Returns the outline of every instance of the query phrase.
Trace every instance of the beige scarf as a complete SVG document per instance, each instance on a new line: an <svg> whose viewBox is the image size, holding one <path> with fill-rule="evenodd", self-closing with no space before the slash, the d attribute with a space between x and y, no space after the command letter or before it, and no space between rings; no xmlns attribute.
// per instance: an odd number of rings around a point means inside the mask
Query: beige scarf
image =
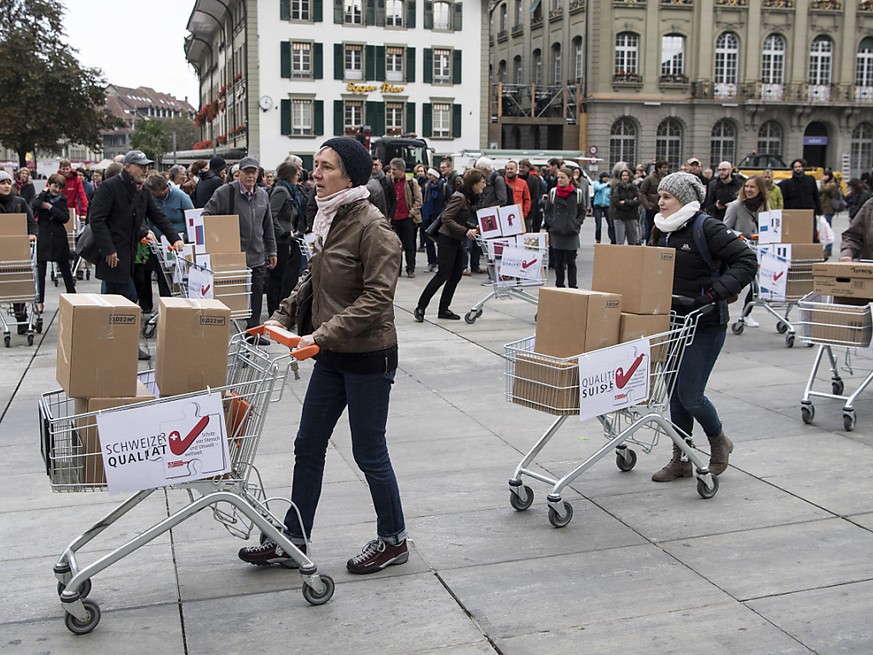
<svg viewBox="0 0 873 655"><path fill-rule="evenodd" d="M344 189L328 196L322 198L316 197L316 202L318 209L314 220L313 231L317 238L317 242L322 246L327 238L332 222L340 207L358 200L369 198L370 192L364 185Z"/></svg>

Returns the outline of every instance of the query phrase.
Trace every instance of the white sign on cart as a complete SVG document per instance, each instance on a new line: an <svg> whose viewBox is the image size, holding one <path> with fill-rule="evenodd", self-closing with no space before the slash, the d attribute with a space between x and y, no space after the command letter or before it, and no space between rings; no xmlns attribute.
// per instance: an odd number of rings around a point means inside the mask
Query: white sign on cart
<svg viewBox="0 0 873 655"><path fill-rule="evenodd" d="M537 250L517 247L505 247L502 251L502 256L499 273L502 276L512 277L529 280L539 280L541 275L542 267L542 252Z"/></svg>
<svg viewBox="0 0 873 655"><path fill-rule="evenodd" d="M580 355L579 362L580 394L580 420L585 420L643 403L649 398L649 391L651 346L648 337L638 340Z"/></svg>
<svg viewBox="0 0 873 655"><path fill-rule="evenodd" d="M758 280L760 297L768 300L785 301L787 290L787 281L790 264L789 260L768 249L762 249L759 253L759 271Z"/></svg>

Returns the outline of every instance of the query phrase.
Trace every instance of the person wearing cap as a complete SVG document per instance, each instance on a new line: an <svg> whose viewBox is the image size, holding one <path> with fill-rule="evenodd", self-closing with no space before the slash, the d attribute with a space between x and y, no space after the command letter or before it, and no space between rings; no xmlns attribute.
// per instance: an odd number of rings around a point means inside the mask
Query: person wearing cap
<svg viewBox="0 0 873 655"><path fill-rule="evenodd" d="M401 242L381 213L369 203L367 185L373 162L365 147L353 138L338 137L327 140L315 154L313 176L318 207L313 226L315 252L310 262L311 282L302 281L265 324L290 329L298 323L298 295L305 284L311 291L311 320L296 328L304 334L298 347L320 346L306 392L294 447L295 458L291 496L292 506L283 518L290 541L307 551L323 481L326 451L336 424L347 408L353 455L368 484L376 515L376 538L368 542L359 554L348 560L346 569L355 574L368 574L408 561L406 527L397 480L388 452L386 434L390 390L399 364L393 302L401 260ZM294 568L295 562L275 542L268 540L261 545L240 549L239 559L257 565L277 564Z"/></svg>
<svg viewBox="0 0 873 655"><path fill-rule="evenodd" d="M705 394L705 387L724 343L729 316L727 309L727 299L738 294L754 277L757 271L756 255L735 232L727 228L722 221L713 219L700 211L705 196L704 188L697 176L687 173L674 173L663 178L658 187L658 212L655 217L649 244L675 249L673 295L684 297L687 303L675 303L676 311L702 310L692 342L686 346L679 368L670 402L671 421L685 438L690 441L695 420L701 425L708 439L710 448L709 471L714 475L722 475L727 468L733 444L724 434L722 423L714 406ZM672 460L651 477L655 482L666 482L693 475L691 461L683 461L682 451L674 443ZM710 261L700 254L694 232L698 225L709 251ZM700 215L704 216L700 226L697 219Z"/></svg>
<svg viewBox="0 0 873 655"><path fill-rule="evenodd" d="M435 168L429 168L426 173L427 181L422 192L422 229L425 230L442 212L445 205L445 180ZM433 272L437 266L437 254L435 242L429 237L425 238L425 248L427 259L427 272Z"/></svg>
<svg viewBox="0 0 873 655"><path fill-rule="evenodd" d="M14 192L14 181L11 175L4 170L0 169L0 214L25 214L27 218L27 232L32 242L37 240L38 228L29 204L26 200ZM25 303L13 303L13 313L18 326L18 334L25 334L28 328L27 321L27 311ZM0 221L4 220L0 215Z"/></svg>
<svg viewBox="0 0 873 655"><path fill-rule="evenodd" d="M256 186L260 168L258 161L252 157L245 157L239 161L240 178L218 188L203 208L203 215L238 215L240 230L241 251L246 254L246 266L251 269L251 315L247 322L247 329L260 325L265 285L266 270L274 268L277 263L277 248L273 221L268 193L261 187ZM257 337L252 337L256 342L261 340Z"/></svg>
<svg viewBox="0 0 873 655"><path fill-rule="evenodd" d="M703 175L702 165L699 159L695 157L687 159L686 164L688 168L688 172L696 176L700 179L702 184L703 184L705 188L708 181Z"/></svg>
<svg viewBox="0 0 873 655"><path fill-rule="evenodd" d="M68 159L62 159L59 164L59 169L57 173L63 176L66 180L65 192L68 202L68 207L75 210L79 216L86 216L88 212L89 202L82 181L77 172L72 169L72 162Z"/></svg>
<svg viewBox="0 0 873 655"><path fill-rule="evenodd" d="M196 208L203 208L208 203L215 191L224 184L226 175L226 162L221 156L213 156L209 162L209 168L200 173L200 179L195 188L192 200Z"/></svg>

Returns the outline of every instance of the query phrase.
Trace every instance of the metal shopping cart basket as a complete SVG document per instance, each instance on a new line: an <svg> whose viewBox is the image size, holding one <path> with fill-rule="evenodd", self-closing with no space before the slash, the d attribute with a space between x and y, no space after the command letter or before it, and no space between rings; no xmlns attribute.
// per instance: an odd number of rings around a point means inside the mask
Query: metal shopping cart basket
<svg viewBox="0 0 873 655"><path fill-rule="evenodd" d="M41 332L43 325L42 317L36 311L38 288L38 274L36 258L36 241L31 241L29 248L29 259L0 262L0 324L2 324L4 344L8 349L11 345L11 326L26 326L26 338L28 347L33 345L35 332ZM28 313L26 318L22 317L23 312Z"/></svg>
<svg viewBox="0 0 873 655"><path fill-rule="evenodd" d="M712 498L718 491L718 480L695 452L689 435L684 434L665 417L685 348L693 340L700 312L696 311L684 316L671 314L669 331L649 337L651 361L641 363L649 366L649 397L645 402L597 417L607 442L583 462L560 478L554 478L529 468L534 460L556 434L569 416L580 415L580 375L579 356L564 358L549 357L535 352L535 338L531 337L507 344L505 348L506 372L506 397L511 402L558 416L524 456L509 481L511 506L518 511L527 510L533 503L534 491L522 482L525 476L552 486L547 498L550 523L557 528L565 527L573 517L572 505L561 498L561 492L578 477L614 449L617 467L625 472L633 469L637 461L637 454L628 444L638 445L646 454L652 451L662 434L672 440L692 463L696 472L698 494L704 498Z"/></svg>
<svg viewBox="0 0 873 655"><path fill-rule="evenodd" d="M802 298L813 290L813 265L821 262L821 257L804 259L794 257L790 258L784 295L777 295L767 290L766 283L762 285L760 260L761 252L783 244L758 244L753 240L749 246L758 253L759 262L758 273L752 283L752 299L744 305L741 315L730 327L734 335L741 335L746 325L746 319L755 307L761 307L777 319L776 331L784 335L786 347L790 348L794 346L796 334L795 325L790 321L789 316L792 310ZM813 249L821 250L820 244L814 244ZM807 246L792 245L792 250Z"/></svg>
<svg viewBox="0 0 873 655"><path fill-rule="evenodd" d="M843 350L843 370L852 376L856 370L872 368L869 363L865 365L864 360L870 361L869 348L873 331L871 316L872 303L865 301L863 305L836 304L831 297L810 293L800 301L800 324L803 340L818 348L801 402L801 414L803 422L811 425L815 416L815 409L811 398L816 397L843 401L843 423L846 431L853 431L856 424L855 401L873 380L873 370L869 370L854 392L844 395L845 385L834 349ZM824 355L828 358L830 372L831 394L813 390Z"/></svg>
<svg viewBox="0 0 873 655"><path fill-rule="evenodd" d="M494 298L503 299L517 298L535 305L539 302L537 297L526 291L531 288L540 287L546 284L548 271L548 250L547 233L534 233L494 239L485 239L479 234L475 235L477 242L486 258L488 276L493 290L470 309L464 317L466 323L473 324L482 315L485 304ZM536 267L535 274L529 277L519 277L512 275L501 275L504 249L517 247L529 252L529 259L522 261L522 268L526 263Z"/></svg>
<svg viewBox="0 0 873 655"><path fill-rule="evenodd" d="M255 526L261 531L261 539L273 539L298 564L303 584L302 594L310 604L319 605L328 601L334 593L334 582L329 576L318 574L309 543L304 551L291 543L283 530L283 519L270 509L271 502L291 503L286 499L265 497L263 484L253 463L270 403L280 401L287 372L282 373L282 366L289 361L289 350L278 357L247 343L242 335L235 335L230 342L227 386L208 391L171 397L104 411L105 414L167 403L171 401L202 398L208 393L220 394L226 425L231 472L215 477L160 488L182 489L188 493L188 504L87 566L80 566L79 551L151 495L155 489L139 491L85 531L68 546L54 567L58 593L65 612L66 627L76 634L91 632L100 621L100 607L89 597L94 576L206 508L212 506L213 516L235 536L247 539ZM107 488L99 439L96 432L98 412L76 414L75 401L60 390L42 395L39 404L42 453L53 490L57 492L99 491ZM282 344L291 347L300 340L284 330L260 328ZM317 346L290 353L298 360L317 353ZM147 385L153 381L153 371L141 375L140 380Z"/></svg>

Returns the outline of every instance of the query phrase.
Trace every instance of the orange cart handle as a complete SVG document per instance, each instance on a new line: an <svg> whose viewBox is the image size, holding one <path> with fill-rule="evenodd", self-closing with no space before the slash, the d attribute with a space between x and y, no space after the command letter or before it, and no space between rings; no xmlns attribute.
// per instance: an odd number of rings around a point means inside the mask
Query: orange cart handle
<svg viewBox="0 0 873 655"><path fill-rule="evenodd" d="M301 337L283 328L261 325L246 330L247 333L252 335L265 336L274 341L291 349L291 355L298 360L303 360L311 357L317 354L320 350L319 345L315 345L300 349L296 349L301 339Z"/></svg>

